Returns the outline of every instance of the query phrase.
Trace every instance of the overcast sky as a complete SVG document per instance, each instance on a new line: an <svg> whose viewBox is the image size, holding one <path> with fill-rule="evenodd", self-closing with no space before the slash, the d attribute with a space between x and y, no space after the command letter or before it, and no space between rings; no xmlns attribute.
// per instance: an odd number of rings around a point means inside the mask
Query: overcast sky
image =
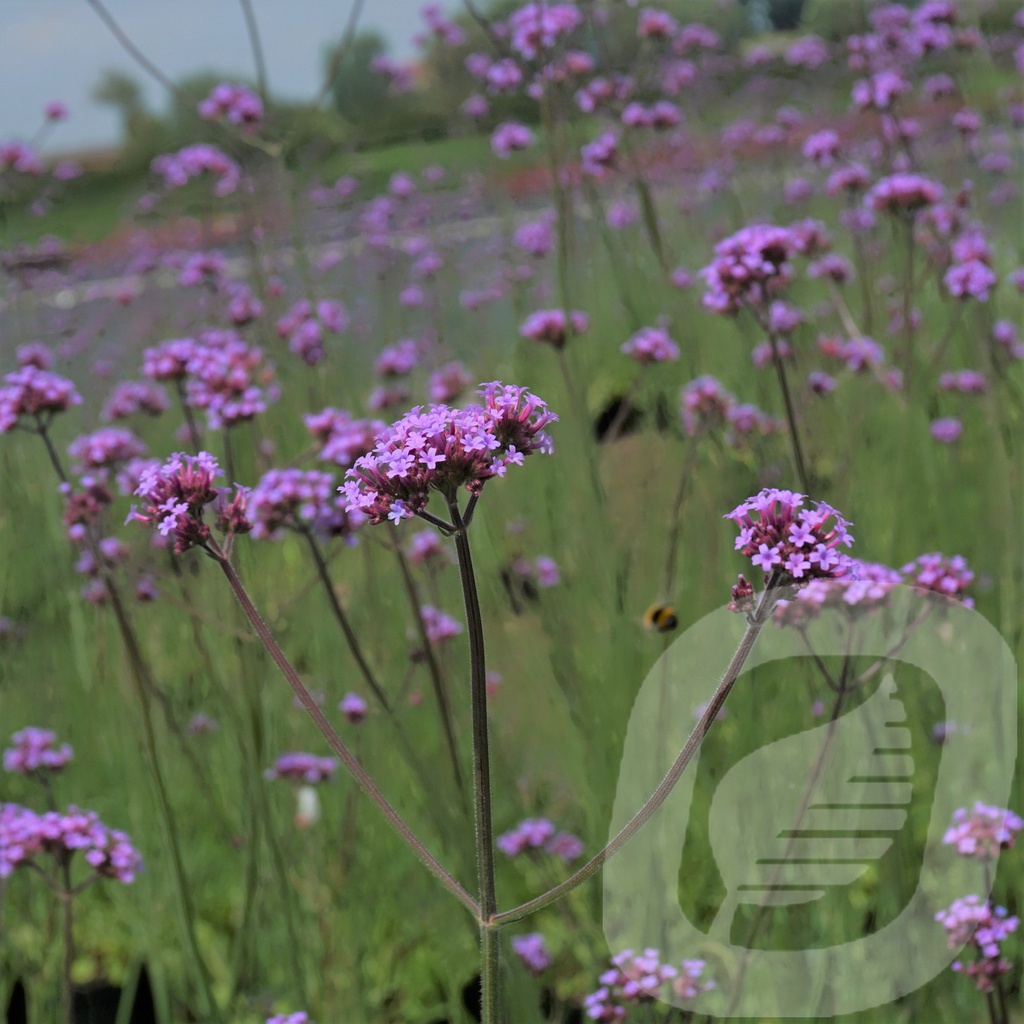
<svg viewBox="0 0 1024 1024"><path fill-rule="evenodd" d="M92 102L89 92L107 68L128 72L144 84L149 105L164 109L167 95L136 66L84 0L0 0L0 141L11 139L30 140L41 124L43 107L51 100L63 100L72 116L49 135L43 152L61 152L115 143L119 137L119 121L114 111ZM106 5L139 48L173 80L194 72L212 70L253 78L253 63L239 0L106 0ZM271 93L288 98L309 98L321 84L324 45L342 37L352 0L253 0L266 54ZM391 52L400 58L413 54L412 36L423 27L419 12L428 0L365 0L360 27L379 29L391 42ZM447 10L458 9L457 0L447 0L440 5Z"/></svg>

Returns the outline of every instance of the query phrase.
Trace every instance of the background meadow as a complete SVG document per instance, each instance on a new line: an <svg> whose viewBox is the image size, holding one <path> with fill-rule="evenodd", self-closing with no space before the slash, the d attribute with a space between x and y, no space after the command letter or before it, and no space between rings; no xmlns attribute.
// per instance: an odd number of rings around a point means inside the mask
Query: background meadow
<svg viewBox="0 0 1024 1024"><path fill-rule="evenodd" d="M557 883L606 842L627 723L639 686L676 634L644 628L648 608L671 605L681 631L727 602L744 562L725 514L765 486L805 491L851 520L855 558L900 569L928 552L967 560L951 596L972 599L1019 659L1024 631L1024 485L1022 464L1024 20L1014 5L822 3L752 5L679 2L654 13L611 2L568 5L563 27L532 47L515 34L515 5L425 18L422 78L405 93L401 69L381 60L364 70L393 126L354 108L299 114L249 89L262 112L243 117L234 101L192 115L218 79L178 92L178 118L128 136L121 166L69 180L0 142L0 371L33 366L71 380L82 401L36 414L8 376L0 452L0 723L4 736L39 725L73 746L74 760L48 783L55 805L86 807L131 837L144 865L130 886L103 879L74 898L72 982L124 986L117 1024L126 1024L142 963L159 1021L248 1022L303 1009L316 1021L449 1022L474 1020L477 926L425 871L340 769L315 784L272 772L285 752L330 753L255 636L212 561L197 549L177 554L127 517L146 461L206 449L234 484L254 488L271 469L329 472L334 490L383 425L430 401L470 404L481 381L525 386L555 411L554 452L486 485L471 532L487 640L496 833L542 818L580 843L497 854L499 906L512 908ZM232 560L271 630L339 733L432 852L467 886L475 874L468 792L470 724L464 604L453 544L424 522L359 524L319 496L319 522L303 511L235 540ZM914 804L894 852L817 910L773 911L758 941L770 948L845 942L894 919L913 888L939 755L958 738L936 688L924 679L907 703L915 763ZM726 896L705 825L718 781L760 745L819 725L830 693L812 664L738 685L702 750L679 900L706 923ZM610 957L601 928L601 887L592 879L559 903L502 931L503 993L510 1022L583 1020ZM0 1007L26 998L29 1021L57 1020L64 963L59 906L36 871L0 877ZM998 1005L952 970L896 1003L849 1017L860 1022L1021 1020L1019 935L1008 937ZM756 224L786 227L788 268L760 299L747 291L725 315L710 308L717 244ZM1010 849L999 862L993 894L1012 916L1020 907L1020 851ZM46 809L40 780L8 771L0 779L0 802ZM621 1020L689 1020L688 1011L624 999ZM725 981L737 966L712 941L697 951L705 980ZM889 195L878 184L913 174L942 187L933 197ZM581 330L537 332L531 316L582 311ZM108 489L76 541L69 500ZM539 962L512 943L533 932L544 938ZM185 339L189 356L168 372L169 341ZM104 566L89 560L99 538L116 537ZM959 804L990 799L966 778ZM803 451L804 481L794 463L793 428Z"/></svg>

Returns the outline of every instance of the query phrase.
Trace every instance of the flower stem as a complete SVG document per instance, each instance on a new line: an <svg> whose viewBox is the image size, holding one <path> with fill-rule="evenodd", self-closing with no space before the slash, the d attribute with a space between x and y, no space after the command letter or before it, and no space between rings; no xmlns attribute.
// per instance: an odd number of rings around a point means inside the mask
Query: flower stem
<svg viewBox="0 0 1024 1024"><path fill-rule="evenodd" d="M481 915L479 905L426 848L384 796L370 776L336 733L286 657L249 597L242 582L226 557L213 541L209 541L205 549L220 567L245 614L274 663L283 674L304 708L313 720L322 735L359 787L373 802L405 843L449 892L479 920Z"/></svg>
<svg viewBox="0 0 1024 1024"><path fill-rule="evenodd" d="M405 554L397 538L392 535L393 550L396 555L426 661L443 728L449 759L457 789L462 800L464 810L468 815L468 806L466 800L466 787L461 768L455 735L452 710L433 646L428 635L415 583Z"/></svg>
<svg viewBox="0 0 1024 1024"><path fill-rule="evenodd" d="M349 620L336 595L330 576L327 564L316 538L308 528L302 531L307 541L315 563L319 577L324 587L332 611L344 635L353 657L366 684L384 711L390 714L391 710L390 702L377 681L364 656L357 638Z"/></svg>
<svg viewBox="0 0 1024 1024"><path fill-rule="evenodd" d="M499 1002L499 955L497 925L493 920L497 910L496 902L486 682L485 646L483 624L468 534L456 501L449 502L452 521L457 528L455 539L467 618L467 626L470 648L470 684L473 744L473 783L480 920L481 988L481 1024L497 1024Z"/></svg>
<svg viewBox="0 0 1024 1024"><path fill-rule="evenodd" d="M62 1013L65 1024L75 1024L72 973L74 955L73 936L73 897L70 867L70 853L63 853L60 857L61 888L59 894L62 912L63 954L61 977L61 991Z"/></svg>
<svg viewBox="0 0 1024 1024"><path fill-rule="evenodd" d="M773 360L784 402L793 452L794 463L802 487L805 493L811 493L811 483L806 467L799 437L794 405L792 400L785 368L782 358L777 337L774 331L768 330L768 337L772 351Z"/></svg>
<svg viewBox="0 0 1024 1024"><path fill-rule="evenodd" d="M773 574L755 611L748 617L748 626L715 692L679 754L662 781L645 803L606 846L572 876L547 892L517 907L494 915L492 922L502 925L518 921L550 905L598 872L607 861L624 847L655 813L671 793L701 745L733 687L764 625L770 617L778 600L779 580Z"/></svg>
<svg viewBox="0 0 1024 1024"><path fill-rule="evenodd" d="M674 591L678 554L679 538L682 522L682 510L686 493L696 462L700 433L699 431L690 438L673 505L666 556L665 587L663 595L666 600L670 599Z"/></svg>

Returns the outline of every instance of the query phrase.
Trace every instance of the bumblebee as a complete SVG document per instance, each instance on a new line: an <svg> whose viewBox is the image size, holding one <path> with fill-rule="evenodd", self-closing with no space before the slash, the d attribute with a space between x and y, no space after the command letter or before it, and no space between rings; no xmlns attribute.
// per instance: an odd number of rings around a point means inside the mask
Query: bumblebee
<svg viewBox="0 0 1024 1024"><path fill-rule="evenodd" d="M645 628L662 633L670 632L676 629L678 625L678 618L673 607L669 605L659 604L654 604L644 613L642 621Z"/></svg>

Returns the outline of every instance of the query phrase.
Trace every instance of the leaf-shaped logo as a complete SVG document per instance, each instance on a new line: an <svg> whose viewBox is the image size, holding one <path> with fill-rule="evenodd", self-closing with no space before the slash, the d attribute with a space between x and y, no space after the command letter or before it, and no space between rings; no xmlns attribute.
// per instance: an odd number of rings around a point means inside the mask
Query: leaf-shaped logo
<svg viewBox="0 0 1024 1024"><path fill-rule="evenodd" d="M886 679L865 703L835 720L758 750L732 768L715 791L708 836L719 872L729 884L726 904L709 923L687 870L699 844L686 840L692 824L700 836L704 823L691 820L698 764L691 764L658 811L604 867L603 928L611 950L660 948L663 962L706 956L719 988L685 1004L685 1010L737 1018L830 1017L890 1003L934 978L955 958L933 916L978 881L940 841L954 810L984 792L988 803L1006 807L1015 773L1018 676L1012 654L996 630L978 613L955 603L937 607L916 589L901 586L891 593L888 614L860 618L853 633L845 605L825 606L804 634L791 630L763 631L750 654L729 705L737 718L761 713L752 672L762 665L806 660L808 645L822 657L882 659L901 687ZM928 798L927 830L908 836L919 868L915 888L895 918L834 945L820 945L818 929L796 931L808 944L768 950L749 940L750 927L733 944L728 935L739 906L747 917L761 905L807 903L803 920L818 920L828 894L841 895L895 841L903 848L911 769L908 725L920 727L920 703L911 699L923 676L939 687L946 717L958 724L957 741L942 746L935 780L915 778L914 800ZM668 648L643 681L630 717L609 833L618 834L662 780L693 727L692 709L706 699L740 643L744 621L724 607L693 624ZM697 756L717 757L712 743Z"/></svg>
<svg viewBox="0 0 1024 1024"><path fill-rule="evenodd" d="M850 885L893 844L893 836L904 824L912 793L911 737L891 674L868 700L855 710L822 725L761 747L732 767L716 789L710 815L710 839L728 894L710 933L727 943L738 904L782 906L819 900L829 888Z"/></svg>

